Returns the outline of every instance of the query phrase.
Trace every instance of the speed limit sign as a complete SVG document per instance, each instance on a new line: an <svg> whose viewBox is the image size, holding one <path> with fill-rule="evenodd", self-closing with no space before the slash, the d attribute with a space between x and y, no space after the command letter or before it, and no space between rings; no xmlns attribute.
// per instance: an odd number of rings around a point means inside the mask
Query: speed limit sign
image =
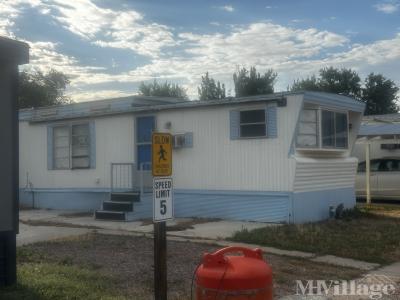
<svg viewBox="0 0 400 300"><path fill-rule="evenodd" d="M173 185L172 178L168 177L159 177L153 179L153 222L160 222L168 220L173 218Z"/></svg>

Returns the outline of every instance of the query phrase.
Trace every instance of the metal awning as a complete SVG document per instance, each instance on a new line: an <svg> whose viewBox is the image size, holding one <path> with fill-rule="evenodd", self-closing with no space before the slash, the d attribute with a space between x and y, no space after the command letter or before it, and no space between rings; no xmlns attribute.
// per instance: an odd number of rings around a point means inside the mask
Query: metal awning
<svg viewBox="0 0 400 300"><path fill-rule="evenodd" d="M360 137L365 136L379 136L396 135L400 135L400 122L388 123L384 122L386 123L362 124L360 128L358 136Z"/></svg>

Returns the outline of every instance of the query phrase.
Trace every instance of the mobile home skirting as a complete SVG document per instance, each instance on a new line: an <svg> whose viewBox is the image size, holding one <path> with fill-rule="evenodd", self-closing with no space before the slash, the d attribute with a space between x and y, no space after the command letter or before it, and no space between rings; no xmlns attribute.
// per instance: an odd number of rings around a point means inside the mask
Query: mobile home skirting
<svg viewBox="0 0 400 300"><path fill-rule="evenodd" d="M341 188L337 189L297 193L287 192L262 192L240 191L174 190L174 209L175 217L192 217L217 218L235 220L280 223L302 223L323 220L329 218L329 207L343 203L346 208L352 208L355 204L355 197L354 188ZM20 189L20 203L25 206L38 208L83 211L93 211L100 208L103 201L109 199L109 189L40 189L30 190ZM134 211L129 219L134 220L152 217L152 193L145 193L141 198L140 202L134 204Z"/></svg>

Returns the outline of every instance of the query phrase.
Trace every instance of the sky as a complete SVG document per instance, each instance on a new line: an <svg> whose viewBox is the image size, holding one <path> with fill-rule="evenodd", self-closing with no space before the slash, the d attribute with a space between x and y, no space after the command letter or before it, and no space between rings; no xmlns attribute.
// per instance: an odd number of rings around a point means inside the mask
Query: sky
<svg viewBox="0 0 400 300"><path fill-rule="evenodd" d="M205 72L226 85L228 95L235 96L232 75L237 68L255 66L261 73L272 67L278 74L275 91L286 91L296 78L303 78L318 73L319 69L329 66L354 69L364 78L369 72L381 73L400 86L400 0L282 0L272 1L252 0L244 1L140 0L0 0L0 36L5 36L28 42L30 46L30 64L21 68L26 69L35 68L44 71L55 69L63 72L69 76L71 82L66 93L76 102L132 95L136 94L140 82L156 81L177 83L186 88L191 100L198 97L197 88Z"/></svg>

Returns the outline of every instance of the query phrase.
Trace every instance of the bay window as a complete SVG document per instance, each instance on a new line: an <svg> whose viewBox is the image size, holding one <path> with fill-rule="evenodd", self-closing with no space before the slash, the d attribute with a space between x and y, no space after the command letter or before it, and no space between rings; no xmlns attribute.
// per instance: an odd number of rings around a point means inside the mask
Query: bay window
<svg viewBox="0 0 400 300"><path fill-rule="evenodd" d="M322 109L304 109L301 113L297 135L296 145L300 148L334 149L348 149L348 117L346 113Z"/></svg>

